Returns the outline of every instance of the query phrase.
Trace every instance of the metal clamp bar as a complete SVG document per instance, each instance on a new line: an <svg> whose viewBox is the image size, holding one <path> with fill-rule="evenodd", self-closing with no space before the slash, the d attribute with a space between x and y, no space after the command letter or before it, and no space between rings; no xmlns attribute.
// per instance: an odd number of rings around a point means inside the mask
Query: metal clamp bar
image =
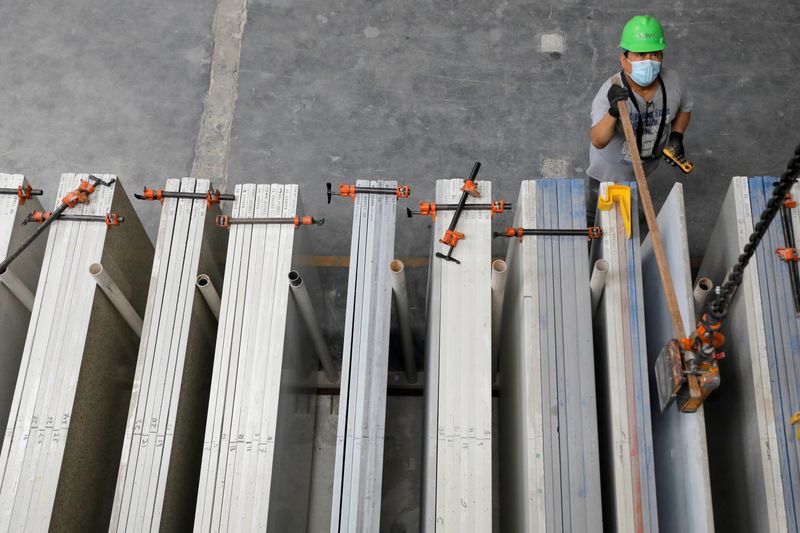
<svg viewBox="0 0 800 533"><path fill-rule="evenodd" d="M217 227L230 228L231 225L245 224L256 225L284 224L292 224L297 228L303 225L315 225L322 226L325 222L325 218L316 219L311 216L303 216L297 215L293 217L281 218L233 218L226 215L218 215L215 220Z"/></svg>
<svg viewBox="0 0 800 533"><path fill-rule="evenodd" d="M575 236L586 237L590 240L598 239L602 237L602 229L598 226L592 226L585 229L541 229L537 228L507 227L505 231L501 232L494 232L492 237L516 237L521 240L525 236L529 235L548 236Z"/></svg>
<svg viewBox="0 0 800 533"><path fill-rule="evenodd" d="M449 226L440 242L449 246L448 254L444 254L440 252L436 252L435 256L444 260L460 264L460 261L452 258L452 254L459 241L465 237L463 233L455 231L456 226L465 207L467 198L470 196L479 198L480 194L475 183L475 179L481 166L481 162L475 162L469 177L464 180L464 184L462 188L462 195L456 208L455 213L451 221Z"/></svg>
<svg viewBox="0 0 800 533"><path fill-rule="evenodd" d="M109 213L105 215L61 215L58 219L62 221L85 222L104 222L108 227L118 226L125 221L124 216L121 216L116 213ZM55 214L49 211L34 211L27 215L21 224L25 225L31 222L38 223L43 223L51 219Z"/></svg>
<svg viewBox="0 0 800 533"><path fill-rule="evenodd" d="M457 209L458 204L439 204L432 202L420 202L419 207L419 211L413 211L409 208L406 208L407 217L411 218L415 215L431 216L432 220L436 220L436 213L439 211L453 211ZM469 211L479 211L484 210L491 211L492 215L499 214L512 209L512 203L504 200L498 200L488 204L465 204L463 209Z"/></svg>
<svg viewBox="0 0 800 533"><path fill-rule="evenodd" d="M20 205L24 205L26 201L34 196L43 196L43 189L34 189L29 185L24 187L20 186L16 188L0 188L0 194L5 195L15 195L18 197Z"/></svg>
<svg viewBox="0 0 800 533"><path fill-rule="evenodd" d="M327 193L327 201L329 205L333 196L351 197L355 201L356 194L371 194L394 195L398 198L409 198L411 193L411 187L405 185L394 188L382 187L358 187L352 184L340 184L338 193L332 191L332 183L326 183Z"/></svg>
<svg viewBox="0 0 800 533"><path fill-rule="evenodd" d="M61 217L64 211L68 208L74 207L78 203L89 203L89 197L95 190L98 185L110 186L117 180L113 179L107 182L93 175L89 175L87 180L80 180L79 186L64 197L61 204L56 209L51 216L47 219L12 253L8 255L0 265L0 274L5 273L9 265L31 245L45 230L53 221Z"/></svg>
<svg viewBox="0 0 800 533"><path fill-rule="evenodd" d="M135 199L153 201L157 200L161 202L166 198L189 199L205 199L209 208L215 204L219 204L221 200L228 201L233 201L237 198L232 194L223 194L218 190L210 189L205 193L174 191L169 191L161 189L152 189L144 188L143 194L134 194Z"/></svg>

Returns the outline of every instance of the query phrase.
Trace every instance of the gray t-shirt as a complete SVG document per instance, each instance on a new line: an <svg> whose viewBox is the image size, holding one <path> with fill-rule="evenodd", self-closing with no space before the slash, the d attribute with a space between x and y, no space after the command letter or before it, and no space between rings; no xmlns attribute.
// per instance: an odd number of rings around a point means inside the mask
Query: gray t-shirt
<svg viewBox="0 0 800 533"><path fill-rule="evenodd" d="M664 68L660 73L663 80L667 96L666 118L663 132L658 146L653 153L653 147L660 123L662 110L662 94L660 86L649 105L639 94L633 94L643 115L642 156L645 174L649 175L654 171L662 157L646 160L652 153L660 154L668 139L671 129L671 124L678 112L690 112L694 104L692 97L677 72ZM592 178L602 181L622 181L635 179L628 147L625 141L621 121L617 120L615 135L605 148L599 150L590 144L590 164L586 172ZM607 95L611 82L610 77L600 88L593 101L591 110L592 126L598 123L606 114L610 108ZM626 103L635 133L640 116L630 98Z"/></svg>

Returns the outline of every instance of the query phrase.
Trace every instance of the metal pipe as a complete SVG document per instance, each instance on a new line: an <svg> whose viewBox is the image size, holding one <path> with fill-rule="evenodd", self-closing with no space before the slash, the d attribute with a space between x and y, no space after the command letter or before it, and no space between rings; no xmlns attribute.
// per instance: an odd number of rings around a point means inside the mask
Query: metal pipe
<svg viewBox="0 0 800 533"><path fill-rule="evenodd" d="M694 306L696 315L700 314L703 310L707 299L714 287L713 283L708 277L703 277L698 279L693 292Z"/></svg>
<svg viewBox="0 0 800 533"><path fill-rule="evenodd" d="M196 285L212 313L217 320L219 319L221 304L220 296L213 284L210 278L207 274L202 274L197 276L196 281Z"/></svg>
<svg viewBox="0 0 800 533"><path fill-rule="evenodd" d="M328 350L327 344L323 336L321 328L316 318L310 298L300 275L297 271L290 271L289 276L289 282L291 290L316 351L326 377L333 383L337 382L339 378L338 373Z"/></svg>
<svg viewBox="0 0 800 533"><path fill-rule="evenodd" d="M497 259L492 262L491 277L491 298L492 326L491 330L492 362L492 382L497 374L499 366L499 344L502 320L502 312L506 277L507 265L505 261L501 259Z"/></svg>
<svg viewBox="0 0 800 533"><path fill-rule="evenodd" d="M8 270L0 277L0 282L5 285L14 296L30 311L32 311L34 300L34 295L28 288L20 278L15 275L12 271Z"/></svg>
<svg viewBox="0 0 800 533"><path fill-rule="evenodd" d="M143 325L143 321L136 311L104 268L102 264L98 263L94 263L89 266L89 271L97 284L122 316L126 322L137 335L141 337Z"/></svg>
<svg viewBox="0 0 800 533"><path fill-rule="evenodd" d="M408 382L413 384L417 382L417 371L415 362L414 349L411 330L408 313L409 311L408 299L404 269L404 265L402 261L395 259L390 264L392 288L403 350L405 374Z"/></svg>
<svg viewBox="0 0 800 533"><path fill-rule="evenodd" d="M590 280L590 286L592 313L592 317L596 313L599 302L604 290L606 281L606 277L609 270L609 262L605 259L598 259L594 265Z"/></svg>

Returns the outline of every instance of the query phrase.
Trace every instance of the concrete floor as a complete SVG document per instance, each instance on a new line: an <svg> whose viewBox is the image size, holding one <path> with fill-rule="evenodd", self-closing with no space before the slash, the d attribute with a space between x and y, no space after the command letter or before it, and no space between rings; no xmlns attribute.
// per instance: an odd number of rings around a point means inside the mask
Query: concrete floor
<svg viewBox="0 0 800 533"><path fill-rule="evenodd" d="M633 2L497 2L484 0L424 2L394 1L253 0L239 3L246 8L227 176L218 176L220 182L273 181L300 183L306 211L327 218L327 226L313 231L318 255L347 256L351 211L347 200L325 206L324 181L347 182L363 177L396 178L413 186L412 203L432 197L435 178L464 176L476 159L484 162L481 177L493 179L497 197L516 200L519 180L542 175L582 176L587 165L589 106L598 86L617 68L616 45L623 21L642 10ZM128 192L191 173L210 78L216 1L43 0L39 2L5 2L0 8L0 117L0 170L26 174L34 185L46 188L45 205L53 205L57 177L67 171L113 172L124 178ZM682 1L650 11L665 22L668 47L665 61L685 75L697 102L685 146L697 169L689 178L663 165L653 179L653 196L658 207L676 178L685 182L692 262L698 264L731 175L779 173L795 144L800 109L791 99L800 87L795 69L800 60L800 5L789 0L770 2L731 0L700 9ZM346 287L345 269L330 268L322 281L327 286L325 328L334 345L339 345ZM396 256L427 256L431 237L425 219L398 220ZM423 334L425 268L409 271L417 342ZM137 209L151 236L155 236L158 206L137 202ZM494 254L504 255L505 243L496 242ZM238 38L220 30L218 40ZM510 220L507 215L497 219L498 228Z"/></svg>
<svg viewBox="0 0 800 533"><path fill-rule="evenodd" d="M435 179L465 175L475 160L483 162L482 179L492 179L496 197L516 201L520 179L541 176L582 176L588 164L589 105L599 85L618 68L616 45L623 22L642 11L638 2L572 0L565 2L470 1L249 0L238 68L238 94L230 139L227 175L214 176L228 188L246 181L299 183L307 213L328 219L324 227L311 230L318 255L348 256L351 218L350 202L341 198L325 206L324 183L369 178L394 178L413 187L412 204L432 198ZM120 175L129 193L189 174L200 155L196 150L211 73L216 1L42 0L38 2L6 1L0 7L0 110L0 171L25 173L34 186L47 189L42 205L53 206L60 172L108 172ZM693 264L698 265L731 175L779 174L798 140L799 106L792 100L800 88L796 70L800 60L800 4L789 0L764 1L726 0L697 8L693 2L674 1L649 10L664 22L668 44L665 62L685 75L697 103L685 144L697 170L688 178L663 165L651 181L657 209L677 178L684 183ZM335 352L340 353L346 290L346 269L329 267L324 274L323 326ZM427 220L398 218L396 257L427 257L431 237ZM424 320L425 268L409 269L410 296L420 363ZM137 211L154 239L159 206L136 201ZM217 40L238 40L238 33L218 25ZM506 243L496 242L494 253L503 256ZM511 221L506 215L495 220L498 228Z"/></svg>

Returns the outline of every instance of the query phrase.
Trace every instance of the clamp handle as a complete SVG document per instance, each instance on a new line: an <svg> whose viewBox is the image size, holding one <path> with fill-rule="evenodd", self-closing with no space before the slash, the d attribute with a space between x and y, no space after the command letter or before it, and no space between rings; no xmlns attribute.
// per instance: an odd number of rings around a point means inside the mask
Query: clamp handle
<svg viewBox="0 0 800 533"><path fill-rule="evenodd" d="M227 215L220 215L216 216L215 221L216 226L228 229L230 228L230 217Z"/></svg>
<svg viewBox="0 0 800 533"><path fill-rule="evenodd" d="M207 208L210 210L213 205L220 203L220 199L221 194L219 190L215 190L211 187L206 194L206 200Z"/></svg>
<svg viewBox="0 0 800 533"><path fill-rule="evenodd" d="M787 263L794 262L800 262L800 255L798 255L798 250L794 248L785 247L776 249L775 253L781 260Z"/></svg>
<svg viewBox="0 0 800 533"><path fill-rule="evenodd" d="M31 222L41 223L45 221L51 217L53 213L49 211L33 211L27 215L25 219L21 223L21 225L26 225Z"/></svg>
<svg viewBox="0 0 800 533"><path fill-rule="evenodd" d="M149 189L145 187L142 194L134 194L134 198L141 200L153 201L158 200L159 202L163 202L164 198L162 189Z"/></svg>
<svg viewBox="0 0 800 533"><path fill-rule="evenodd" d="M26 187L20 186L17 187L17 194L19 202L19 205L24 205L26 201L30 199L34 196L41 196L44 192L40 189L33 189L30 185L24 186Z"/></svg>
<svg viewBox="0 0 800 533"><path fill-rule="evenodd" d="M124 221L124 217L119 215L118 213L107 213L105 216L105 222L106 226L110 229L115 226L119 226Z"/></svg>
<svg viewBox="0 0 800 533"><path fill-rule="evenodd" d="M311 216L305 215L306 216L295 215L293 222L295 229L299 228L302 225L315 225L322 226L325 222L325 218L316 219Z"/></svg>
<svg viewBox="0 0 800 533"><path fill-rule="evenodd" d="M462 191L468 194L473 197L480 197L481 195L477 188L475 181L475 179L481 166L480 162L476 161L472 169L468 178L464 182L462 187Z"/></svg>
<svg viewBox="0 0 800 533"><path fill-rule="evenodd" d="M327 201L329 205L333 195L340 196L351 197L355 201L357 190L356 185L340 184L339 188L339 192L333 192L332 185L329 181L327 184L326 182L327 194Z"/></svg>
<svg viewBox="0 0 800 533"><path fill-rule="evenodd" d="M411 187L406 185L402 186L398 186L396 189L396 195L398 199L406 199L410 197L411 191Z"/></svg>

